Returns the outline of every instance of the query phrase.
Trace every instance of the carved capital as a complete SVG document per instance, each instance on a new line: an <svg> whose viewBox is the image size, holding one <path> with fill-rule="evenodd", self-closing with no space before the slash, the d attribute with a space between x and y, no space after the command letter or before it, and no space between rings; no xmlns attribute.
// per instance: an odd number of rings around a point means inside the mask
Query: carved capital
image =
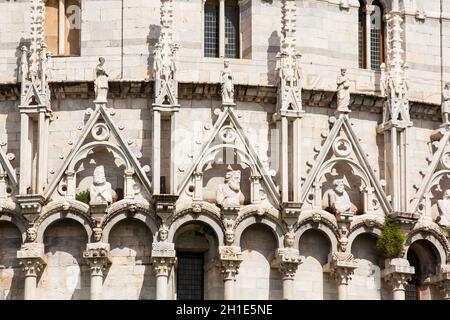
<svg viewBox="0 0 450 320"><path fill-rule="evenodd" d="M159 256L161 257L152 257L152 264L157 277L162 276L168 277L171 269L174 264L176 263L177 259L176 257L163 257Z"/></svg>
<svg viewBox="0 0 450 320"><path fill-rule="evenodd" d="M331 277L334 278L338 285L342 284L347 285L357 266L351 253L341 252L335 252L329 255L329 260L328 264L324 267L325 271L330 272Z"/></svg>
<svg viewBox="0 0 450 320"><path fill-rule="evenodd" d="M32 276L36 277L43 269L46 264L46 257L44 253L44 245L37 243L26 243L21 246L21 249L17 253L17 257L22 267L22 269L25 273L25 277Z"/></svg>
<svg viewBox="0 0 450 320"><path fill-rule="evenodd" d="M394 291L405 290L405 286L407 282L411 280L411 276L415 273L414 267L410 266L408 260L401 258L394 258L392 259L387 259L385 262L385 269L382 270L381 274L385 281L391 285Z"/></svg>
<svg viewBox="0 0 450 320"><path fill-rule="evenodd" d="M87 244L87 249L83 252L83 256L87 262L90 267L92 275L103 275L103 271L111 264L109 257L109 244L97 242L98 243L91 243Z"/></svg>
<svg viewBox="0 0 450 320"><path fill-rule="evenodd" d="M219 254L220 258L217 264L217 266L220 270L223 276L224 280L229 280L233 279L234 280L239 271L240 264L242 261L242 257L241 248L237 246L220 246L219 249Z"/></svg>
<svg viewBox="0 0 450 320"><path fill-rule="evenodd" d="M275 259L271 266L277 268L281 274L283 279L294 279L298 267L303 261L303 260L299 253L297 249L289 248L285 248L281 249L278 249L276 253L276 261Z"/></svg>

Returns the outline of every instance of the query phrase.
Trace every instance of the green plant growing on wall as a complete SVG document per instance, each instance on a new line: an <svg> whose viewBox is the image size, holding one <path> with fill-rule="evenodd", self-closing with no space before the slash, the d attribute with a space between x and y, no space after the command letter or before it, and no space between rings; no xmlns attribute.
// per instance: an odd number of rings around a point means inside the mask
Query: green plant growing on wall
<svg viewBox="0 0 450 320"><path fill-rule="evenodd" d="M89 204L90 200L90 192L87 190L83 190L85 191L82 191L77 194L76 195L75 199L86 204Z"/></svg>
<svg viewBox="0 0 450 320"><path fill-rule="evenodd" d="M403 248L403 245L406 239L406 234L402 231L400 225L391 217L385 214L385 218L383 227L382 232L376 243L377 248L386 254L390 258L398 256L401 252Z"/></svg>

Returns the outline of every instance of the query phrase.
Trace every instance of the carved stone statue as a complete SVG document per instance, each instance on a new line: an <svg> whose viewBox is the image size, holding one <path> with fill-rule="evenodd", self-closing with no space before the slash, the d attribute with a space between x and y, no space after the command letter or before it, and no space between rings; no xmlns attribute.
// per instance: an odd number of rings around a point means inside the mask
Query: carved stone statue
<svg viewBox="0 0 450 320"><path fill-rule="evenodd" d="M104 67L105 62L105 58L104 57L100 57L99 59L99 63L96 68L96 78L94 82L95 88L95 97L96 95L95 101L98 102L107 102L107 97L109 85L108 84L108 75Z"/></svg>
<svg viewBox="0 0 450 320"><path fill-rule="evenodd" d="M222 72L221 71L222 100L223 104L234 104L234 92L233 77L231 68L229 66L229 61L225 59L224 64L224 68Z"/></svg>
<svg viewBox="0 0 450 320"><path fill-rule="evenodd" d="M341 75L337 77L337 110L341 112L349 112L350 110L348 107L350 103L350 83L348 78L346 75L346 69L342 67L341 71Z"/></svg>
<svg viewBox="0 0 450 320"><path fill-rule="evenodd" d="M443 92L442 103L442 109L443 123L446 124L450 124L449 120L450 106L450 82L447 82L445 85Z"/></svg>
<svg viewBox="0 0 450 320"><path fill-rule="evenodd" d="M335 214L342 213L348 213L355 214L357 210L356 206L351 202L348 194L345 189L345 184L343 179L334 179L333 184L334 188L327 191L324 196L325 208L331 208Z"/></svg>
<svg viewBox="0 0 450 320"><path fill-rule="evenodd" d="M446 226L450 226L450 189L448 189L444 192L443 199L438 201L439 216L436 220L441 224Z"/></svg>
<svg viewBox="0 0 450 320"><path fill-rule="evenodd" d="M241 171L237 170L238 171L230 171L226 173L225 180L224 184L219 185L217 190L216 199L218 205L222 207L239 207L243 202L245 198L240 188Z"/></svg>
<svg viewBox="0 0 450 320"><path fill-rule="evenodd" d="M21 56L20 67L22 79L23 80L27 78L28 78L28 50L26 46L22 46L21 49Z"/></svg>
<svg viewBox="0 0 450 320"><path fill-rule="evenodd" d="M104 167L100 165L95 168L94 172L93 183L90 187L90 198L92 203L98 203L107 202L109 205L112 201L112 190L111 185L108 181L107 183L104 170Z"/></svg>
<svg viewBox="0 0 450 320"><path fill-rule="evenodd" d="M37 236L37 232L36 228L32 227L31 227L26 230L26 238L27 242L34 242L36 240Z"/></svg>

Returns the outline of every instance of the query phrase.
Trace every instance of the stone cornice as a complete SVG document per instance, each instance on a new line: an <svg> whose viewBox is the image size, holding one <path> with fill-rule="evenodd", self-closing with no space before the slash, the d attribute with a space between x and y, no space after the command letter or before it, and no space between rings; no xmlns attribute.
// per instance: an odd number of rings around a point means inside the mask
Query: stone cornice
<svg viewBox="0 0 450 320"><path fill-rule="evenodd" d="M125 80L123 81L110 81L109 97L112 99L129 98L146 98L151 101L154 97L153 81L146 80L142 81ZM94 83L90 81L80 82L56 82L50 83L52 98L56 100L69 98L72 99L94 99ZM238 102L250 102L276 104L277 96L277 88L272 86L235 85L235 100ZM179 83L179 99L183 100L198 99L215 99L220 100L221 96L220 89L220 84L206 83ZM377 95L362 93L351 93L350 109L353 111L363 111L382 115L383 97ZM302 94L303 105L307 107L335 108L336 95L336 91L331 91L311 89L303 89ZM410 113L412 119L424 119L436 121L440 121L441 117L441 109L439 104L428 103L419 101L410 100ZM8 83L10 84L0 84L0 101L18 101L20 97L20 84Z"/></svg>

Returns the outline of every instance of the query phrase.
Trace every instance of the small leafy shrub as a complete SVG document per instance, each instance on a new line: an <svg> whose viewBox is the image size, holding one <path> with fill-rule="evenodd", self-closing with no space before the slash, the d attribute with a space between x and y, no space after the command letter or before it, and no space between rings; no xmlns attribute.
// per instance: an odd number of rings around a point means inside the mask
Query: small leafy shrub
<svg viewBox="0 0 450 320"><path fill-rule="evenodd" d="M376 243L377 248L386 254L390 258L399 256L403 248L403 245L406 239L406 235L401 229L400 225L391 217L385 214L385 219L382 232Z"/></svg>
<svg viewBox="0 0 450 320"><path fill-rule="evenodd" d="M83 190L85 191L82 191L77 194L76 195L76 200L77 200L86 204L89 204L90 200L90 192L87 190Z"/></svg>

